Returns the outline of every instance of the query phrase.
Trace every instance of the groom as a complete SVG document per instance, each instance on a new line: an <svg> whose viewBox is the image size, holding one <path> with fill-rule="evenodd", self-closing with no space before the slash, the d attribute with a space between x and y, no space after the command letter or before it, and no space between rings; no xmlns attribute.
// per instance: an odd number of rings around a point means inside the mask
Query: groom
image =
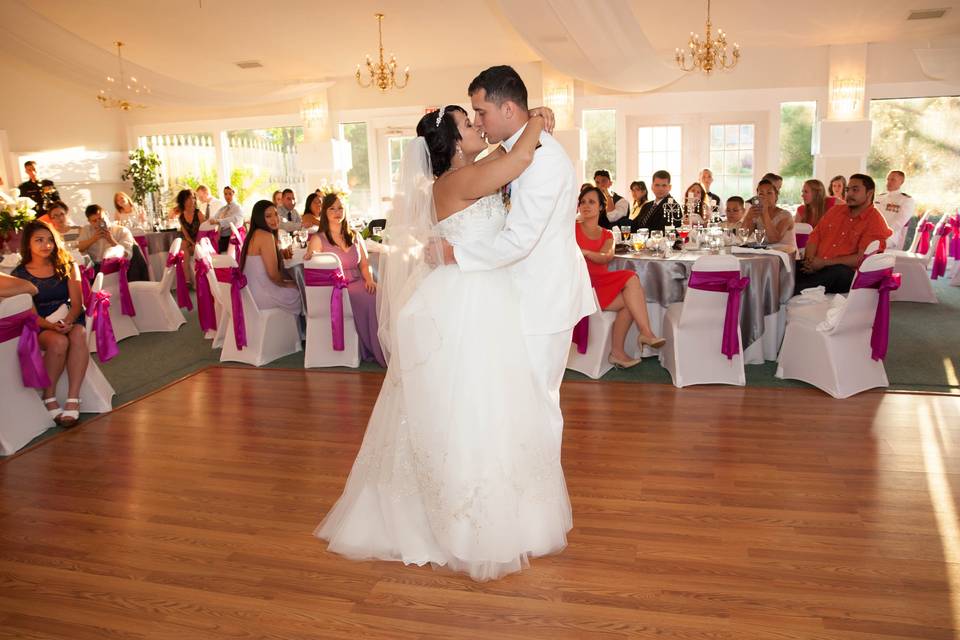
<svg viewBox="0 0 960 640"><path fill-rule="evenodd" d="M506 188L511 206L504 229L494 237L447 249L447 261L457 263L463 272L488 270L509 266L521 298L522 320L527 350L537 376L536 384L545 404L549 421L557 436L558 451L562 436L563 422L559 401L559 392L571 343L572 329L581 318L595 312L597 308L584 259L575 241L577 189L572 163L559 143L547 133L542 133L532 164ZM501 143L508 152L519 138L528 120L527 90L519 75L510 66L495 66L485 70L472 81L468 89L475 115L475 125L490 143Z"/></svg>

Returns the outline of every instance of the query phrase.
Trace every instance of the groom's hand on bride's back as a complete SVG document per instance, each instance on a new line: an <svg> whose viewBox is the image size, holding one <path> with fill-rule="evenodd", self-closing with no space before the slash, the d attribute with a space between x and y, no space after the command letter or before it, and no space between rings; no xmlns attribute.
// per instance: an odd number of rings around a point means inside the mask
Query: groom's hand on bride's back
<svg viewBox="0 0 960 640"><path fill-rule="evenodd" d="M427 250L426 259L427 263L432 267L456 263L453 247L445 240L441 238L431 238L429 246Z"/></svg>

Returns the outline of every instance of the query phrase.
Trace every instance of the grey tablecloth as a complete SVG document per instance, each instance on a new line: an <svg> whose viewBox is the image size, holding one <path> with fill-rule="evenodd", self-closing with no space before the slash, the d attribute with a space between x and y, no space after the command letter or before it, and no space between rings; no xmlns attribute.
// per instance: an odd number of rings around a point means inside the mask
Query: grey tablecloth
<svg viewBox="0 0 960 640"><path fill-rule="evenodd" d="M741 274L751 279L742 301L740 323L744 346L751 345L762 337L765 329L764 318L777 313L793 294L794 282L793 270L788 271L778 256L739 255ZM683 301L694 261L703 253L686 252L670 259L653 258L644 254L631 254L616 257L609 264L609 270L631 270L637 273L646 293L647 301L666 307L670 304Z"/></svg>

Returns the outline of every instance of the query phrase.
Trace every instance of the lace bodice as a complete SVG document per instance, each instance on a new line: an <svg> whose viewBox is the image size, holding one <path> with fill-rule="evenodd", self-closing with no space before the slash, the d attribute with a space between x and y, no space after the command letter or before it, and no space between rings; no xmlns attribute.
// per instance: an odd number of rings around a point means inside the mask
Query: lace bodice
<svg viewBox="0 0 960 640"><path fill-rule="evenodd" d="M503 227L507 212L500 194L496 193L481 198L462 210L449 216L436 225L436 229L444 239L454 245L474 239L478 237L492 235L500 231Z"/></svg>

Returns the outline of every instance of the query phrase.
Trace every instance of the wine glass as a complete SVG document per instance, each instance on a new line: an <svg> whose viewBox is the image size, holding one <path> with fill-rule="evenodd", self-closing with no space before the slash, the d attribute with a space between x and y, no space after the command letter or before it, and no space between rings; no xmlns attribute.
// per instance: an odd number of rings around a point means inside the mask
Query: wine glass
<svg viewBox="0 0 960 640"><path fill-rule="evenodd" d="M631 225L621 225L620 228L622 239L625 242L629 242L631 235Z"/></svg>
<svg viewBox="0 0 960 640"><path fill-rule="evenodd" d="M652 230L650 236L650 240L654 247L654 251L655 255L661 252L663 248L663 241L664 235L663 231L659 230Z"/></svg>
<svg viewBox="0 0 960 640"><path fill-rule="evenodd" d="M736 232L739 240L739 244L742 245L746 244L749 235L749 231L744 227L740 226L741 227L737 227Z"/></svg>
<svg viewBox="0 0 960 640"><path fill-rule="evenodd" d="M756 243L761 245L765 243L765 229L762 225L758 225L755 230Z"/></svg>

